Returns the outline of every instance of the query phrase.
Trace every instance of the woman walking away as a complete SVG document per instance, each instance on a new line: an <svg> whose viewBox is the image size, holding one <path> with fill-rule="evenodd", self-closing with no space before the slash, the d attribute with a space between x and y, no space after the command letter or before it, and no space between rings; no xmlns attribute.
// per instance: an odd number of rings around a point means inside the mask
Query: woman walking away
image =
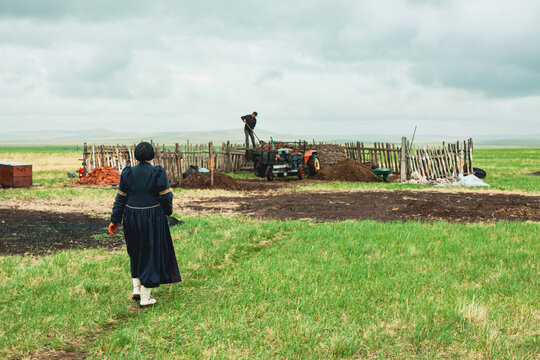
<svg viewBox="0 0 540 360"><path fill-rule="evenodd" d="M161 284L181 282L181 280L166 216L172 214L172 203L173 197L165 169L160 166L153 166L150 162L154 157L154 150L152 144L142 141L135 149L135 157L140 163L136 166L128 166L122 171L119 189L114 202L109 229L111 235L115 234L122 219L125 240L130 260L133 285L133 300L140 300L140 306L147 306L155 304L156 300L150 297L151 289L157 287Z"/></svg>

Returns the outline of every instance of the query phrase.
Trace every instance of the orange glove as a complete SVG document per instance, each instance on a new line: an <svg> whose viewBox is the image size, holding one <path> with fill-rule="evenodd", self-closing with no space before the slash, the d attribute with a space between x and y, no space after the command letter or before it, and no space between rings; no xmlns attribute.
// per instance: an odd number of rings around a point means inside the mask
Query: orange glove
<svg viewBox="0 0 540 360"><path fill-rule="evenodd" d="M111 222L109 226L108 230L111 236L115 234L117 231L119 227L119 224L115 223L113 223Z"/></svg>

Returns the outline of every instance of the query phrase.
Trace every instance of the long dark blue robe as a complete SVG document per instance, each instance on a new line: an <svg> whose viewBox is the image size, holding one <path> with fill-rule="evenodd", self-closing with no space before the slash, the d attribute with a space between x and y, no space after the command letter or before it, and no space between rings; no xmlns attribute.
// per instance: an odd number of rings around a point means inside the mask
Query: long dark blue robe
<svg viewBox="0 0 540 360"><path fill-rule="evenodd" d="M155 167L145 161L136 166L128 166L122 171L118 194L116 196L111 217L111 222L119 224L123 217L123 230L131 265L131 274L133 278L139 278L143 286L150 288L156 287L162 284L180 282L181 278L176 259L166 215L171 215L173 208L172 203L173 197L165 169L159 165Z"/></svg>

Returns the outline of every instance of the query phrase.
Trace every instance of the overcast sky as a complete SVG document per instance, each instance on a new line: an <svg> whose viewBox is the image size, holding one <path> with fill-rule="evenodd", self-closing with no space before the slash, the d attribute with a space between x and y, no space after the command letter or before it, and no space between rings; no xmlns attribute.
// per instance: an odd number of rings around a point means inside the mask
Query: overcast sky
<svg viewBox="0 0 540 360"><path fill-rule="evenodd" d="M0 0L0 120L2 130L21 130L107 128L116 131L184 131L241 128L239 116L258 110L260 128L281 133L314 134L356 134L369 133L410 134L416 124L422 134L443 134L451 136L540 134L540 0L409 0L245 1L227 0L199 1L95 0Z"/></svg>

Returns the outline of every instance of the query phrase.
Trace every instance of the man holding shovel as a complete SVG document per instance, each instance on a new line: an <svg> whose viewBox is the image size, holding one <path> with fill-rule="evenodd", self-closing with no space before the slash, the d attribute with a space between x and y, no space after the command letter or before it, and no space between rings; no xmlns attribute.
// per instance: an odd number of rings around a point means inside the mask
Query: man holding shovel
<svg viewBox="0 0 540 360"><path fill-rule="evenodd" d="M256 125L257 119L256 121L257 112L254 111L252 114L249 114L241 117L241 118L245 124L244 131L245 135L246 149L250 148L249 147L249 139L251 136L251 141L254 149L255 148L254 129Z"/></svg>

